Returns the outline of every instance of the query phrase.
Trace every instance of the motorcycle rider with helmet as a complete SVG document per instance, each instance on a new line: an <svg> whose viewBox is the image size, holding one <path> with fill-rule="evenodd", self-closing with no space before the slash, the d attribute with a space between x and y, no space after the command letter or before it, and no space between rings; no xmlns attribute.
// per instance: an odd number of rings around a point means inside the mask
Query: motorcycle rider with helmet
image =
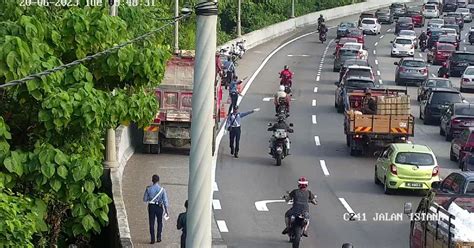
<svg viewBox="0 0 474 248"><path fill-rule="evenodd" d="M326 26L324 22L322 23L321 23L318 30L319 32L319 38L322 42L323 41L323 37L325 37L327 32L328 32L328 28Z"/></svg>
<svg viewBox="0 0 474 248"><path fill-rule="evenodd" d="M288 95L285 91L285 87L284 85L280 85L279 87L279 91L274 95L274 102L276 115L278 115L278 108L280 104L284 102L287 112L287 117L289 116L290 106L290 99L291 101L289 94Z"/></svg>
<svg viewBox="0 0 474 248"><path fill-rule="evenodd" d="M224 60L223 66L224 74L225 78L224 78L226 83L225 84L225 89L227 89L232 79L235 72L235 67L234 62L233 62L231 57L229 56L225 62Z"/></svg>
<svg viewBox="0 0 474 248"><path fill-rule="evenodd" d="M325 22L325 20L322 14L321 14L319 18L318 19L318 32L320 29L321 24Z"/></svg>
<svg viewBox="0 0 474 248"><path fill-rule="evenodd" d="M300 177L298 181L298 189L295 189L289 193L288 197L285 198L286 201L293 200L293 204L291 208L285 213L285 221L286 227L283 231L282 234L286 235L289 231L290 219L292 215L304 214L306 221L306 223L303 229L303 234L306 238L308 236L307 231L309 224L309 203L316 205L317 203L314 195L308 188L307 190L308 184L308 180L304 177Z"/></svg>
<svg viewBox="0 0 474 248"><path fill-rule="evenodd" d="M275 131L278 129L282 129L289 133L293 133L295 131L285 122L285 118L284 117L280 115L278 118L278 122L274 124L272 124L274 125L266 130L269 131ZM274 141L275 143L276 139L274 136L272 136L269 142L269 154L272 155L272 150L274 146ZM285 144L287 152L286 155L290 155L290 141L288 137L288 135L285 140Z"/></svg>
<svg viewBox="0 0 474 248"><path fill-rule="evenodd" d="M422 52L425 50L427 43L428 36L427 35L425 32L426 31L423 31L418 38L419 40L419 46Z"/></svg>
<svg viewBox="0 0 474 248"><path fill-rule="evenodd" d="M447 78L449 78L449 71L447 62L445 62L447 61L443 62L441 67L439 68L438 73L438 77Z"/></svg>
<svg viewBox="0 0 474 248"><path fill-rule="evenodd" d="M281 80L280 81L280 85L282 85L287 86L291 88L292 86L292 79L293 73L290 71L288 66L286 65L285 65L283 70L279 73L280 75Z"/></svg>

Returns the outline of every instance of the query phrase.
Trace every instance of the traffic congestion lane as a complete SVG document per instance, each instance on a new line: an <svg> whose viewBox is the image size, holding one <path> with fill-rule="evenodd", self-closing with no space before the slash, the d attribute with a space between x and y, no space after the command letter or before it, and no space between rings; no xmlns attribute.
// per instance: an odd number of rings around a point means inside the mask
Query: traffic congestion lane
<svg viewBox="0 0 474 248"><path fill-rule="evenodd" d="M276 54L271 63L262 70L251 90L241 105L243 110L257 107L262 98L272 94L277 90L278 80L274 75L286 64L290 64L296 75L294 88L296 101L292 102L290 120L295 123L295 133L291 135L292 143L292 155L284 160L281 167L276 168L273 161L267 153L270 134L265 132L267 121L275 119L273 104L261 105L262 111L254 116L250 116L243 122L242 145L239 160L232 159L228 154L228 143L227 138L221 143L217 172L217 179L220 191L215 194L221 198L223 210L215 214L219 218L226 219L230 232L222 235L230 247L265 247L270 246L287 247L286 237L280 234L283 227L283 215L289 206L282 204L269 205L270 211L263 213L257 212L249 199L259 200L279 198L285 191L296 187L296 179L303 174L309 177L311 187L321 200L319 205L311 210L315 222L311 223L310 237L303 241L305 246L313 247L329 247L349 241L367 242L369 238L367 233L358 233L359 229L347 224L341 217L346 210L333 190L328 188L329 180L322 172L317 163L326 151L319 148L314 138L320 134L326 132L326 127L319 128L320 118L326 119L325 115L319 116L319 96L315 96L315 87L323 87L317 94L329 93L333 80L318 84L315 80L315 66L321 63L320 55L324 53L325 45L316 42L318 36L314 35L304 38L285 48L283 52ZM316 112L318 125L314 126L311 116ZM287 56L291 54L308 54L308 57L298 56ZM331 139L320 143L319 147L324 147ZM333 29L327 38L330 39L335 35ZM317 107L311 104L317 99ZM332 68L325 68L323 74ZM326 240L319 237L331 237ZM337 128L339 136L341 129ZM324 62L325 67L330 63ZM344 233L343 237L337 233ZM235 204L237 198L239 203Z"/></svg>

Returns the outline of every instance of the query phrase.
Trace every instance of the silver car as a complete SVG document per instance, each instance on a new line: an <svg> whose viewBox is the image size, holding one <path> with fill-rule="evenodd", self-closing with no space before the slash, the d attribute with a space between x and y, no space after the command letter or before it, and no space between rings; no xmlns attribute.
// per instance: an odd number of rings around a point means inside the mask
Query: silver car
<svg viewBox="0 0 474 248"><path fill-rule="evenodd" d="M472 16L470 10L467 8L459 8L455 11L458 13L461 13L463 17L464 21L464 22L468 23L472 22Z"/></svg>
<svg viewBox="0 0 474 248"><path fill-rule="evenodd" d="M427 28L441 28L444 24L444 20L442 19L437 18L429 20L427 24Z"/></svg>
<svg viewBox="0 0 474 248"><path fill-rule="evenodd" d="M423 82L427 80L428 76L428 65L423 59L419 58L403 58L398 62L393 62L397 67L395 73L395 81L396 85L407 85L414 82L415 85L419 85Z"/></svg>

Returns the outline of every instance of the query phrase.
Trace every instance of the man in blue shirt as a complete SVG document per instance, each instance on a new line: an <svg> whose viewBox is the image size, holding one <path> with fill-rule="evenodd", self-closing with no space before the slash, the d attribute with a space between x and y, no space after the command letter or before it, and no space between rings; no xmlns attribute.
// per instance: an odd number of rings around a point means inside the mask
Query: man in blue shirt
<svg viewBox="0 0 474 248"><path fill-rule="evenodd" d="M229 86L229 96L231 99L231 103L229 107L228 114L230 114L234 106L237 106L238 97L239 95L241 96L240 92L238 90L238 85L242 83L242 81L238 79L237 75L234 75L232 80Z"/></svg>
<svg viewBox="0 0 474 248"><path fill-rule="evenodd" d="M233 113L229 115L226 121L226 129L229 133L230 139L230 144L231 154L236 158L238 158L239 146L241 130L241 119L246 116L255 112L257 112L261 109L257 108L247 112L241 113L238 110L238 106L233 107ZM235 142L235 151L234 148L234 140Z"/></svg>
<svg viewBox="0 0 474 248"><path fill-rule="evenodd" d="M158 224L156 240L157 242L161 242L161 237L163 225L163 210L168 217L168 199L167 194L165 189L159 185L159 176L155 174L152 177L152 182L153 184L147 187L144 194L143 199L144 202L148 203L149 227L151 238L150 244L155 244L155 232L154 230L155 222L155 218Z"/></svg>

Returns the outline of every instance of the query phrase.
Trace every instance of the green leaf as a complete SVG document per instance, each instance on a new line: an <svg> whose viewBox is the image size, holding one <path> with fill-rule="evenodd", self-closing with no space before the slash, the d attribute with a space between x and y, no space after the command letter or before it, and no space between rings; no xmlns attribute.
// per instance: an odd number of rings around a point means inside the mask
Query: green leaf
<svg viewBox="0 0 474 248"><path fill-rule="evenodd" d="M94 191L95 185L92 181L88 180L84 183L84 187L87 192L92 193Z"/></svg>
<svg viewBox="0 0 474 248"><path fill-rule="evenodd" d="M53 41L55 45L60 45L61 43L61 35L57 32L53 30L51 34L52 41Z"/></svg>
<svg viewBox="0 0 474 248"><path fill-rule="evenodd" d="M10 51L7 56L6 60L7 64L11 71L12 69L12 72L15 68L15 59L17 55L18 54L14 51Z"/></svg>
<svg viewBox="0 0 474 248"><path fill-rule="evenodd" d="M103 172L103 169L101 167L97 166L92 166L90 171L90 175L91 175L93 179L98 179L102 176Z"/></svg>
<svg viewBox="0 0 474 248"><path fill-rule="evenodd" d="M60 181L55 179L53 180L51 180L49 184L50 184L50 185L53 189L54 191L58 192L60 189L62 185Z"/></svg>
<svg viewBox="0 0 474 248"><path fill-rule="evenodd" d="M101 211L99 216L100 216L101 219L105 222L109 222L109 219L107 213L103 211Z"/></svg>
<svg viewBox="0 0 474 248"><path fill-rule="evenodd" d="M57 169L57 173L61 178L66 179L68 174L68 170L67 169L64 165L60 165Z"/></svg>
<svg viewBox="0 0 474 248"><path fill-rule="evenodd" d="M87 173L87 169L82 166L78 166L80 167L75 167L73 170L73 177L76 182L80 181L81 180L85 177Z"/></svg>
<svg viewBox="0 0 474 248"><path fill-rule="evenodd" d="M51 120L51 118L50 113L45 110L40 110L39 114L38 115L39 120L42 122L46 122L50 120Z"/></svg>
<svg viewBox="0 0 474 248"><path fill-rule="evenodd" d="M59 165L63 165L67 163L68 161L67 157L60 151L57 151L55 156L54 161Z"/></svg>
<svg viewBox="0 0 474 248"><path fill-rule="evenodd" d="M36 80L33 80L26 82L27 88L29 92L33 91L38 88L38 82Z"/></svg>
<svg viewBox="0 0 474 248"><path fill-rule="evenodd" d="M11 172L17 174L18 176L22 176L23 174L23 166L21 162L16 159L14 155L17 152L13 151L11 157L7 157L4 161L4 165L10 173Z"/></svg>
<svg viewBox="0 0 474 248"><path fill-rule="evenodd" d="M87 232L91 230L94 226L94 222L95 222L92 216L90 215L86 215L82 220L81 222L83 227Z"/></svg>
<svg viewBox="0 0 474 248"><path fill-rule="evenodd" d="M43 175L47 178L51 178L54 175L55 171L55 167L52 165L54 164L46 163L42 165L41 166L41 171Z"/></svg>

